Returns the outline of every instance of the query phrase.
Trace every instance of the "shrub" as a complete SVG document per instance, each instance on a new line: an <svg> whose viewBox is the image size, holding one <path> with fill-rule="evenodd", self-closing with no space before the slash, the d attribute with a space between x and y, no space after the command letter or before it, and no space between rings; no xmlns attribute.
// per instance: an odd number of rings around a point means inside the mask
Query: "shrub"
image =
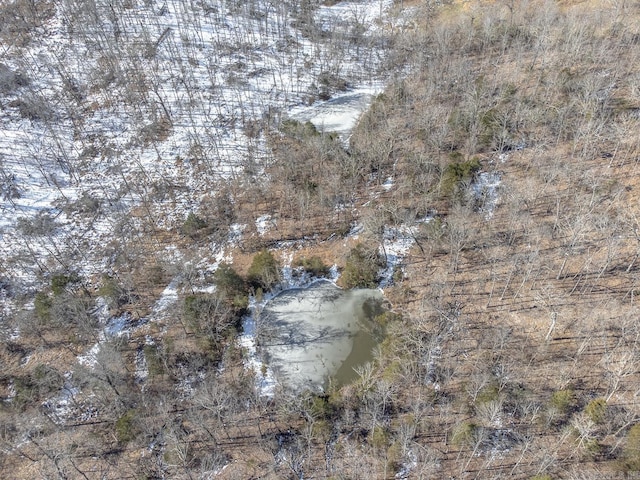
<svg viewBox="0 0 640 480"><path fill-rule="evenodd" d="M622 466L625 471L640 471L640 424L636 424L630 428L626 436L626 442L622 454Z"/></svg>
<svg viewBox="0 0 640 480"><path fill-rule="evenodd" d="M494 381L480 390L476 397L476 403L479 404L491 402L498 400L500 395L499 385Z"/></svg>
<svg viewBox="0 0 640 480"><path fill-rule="evenodd" d="M187 217L181 229L182 233L192 238L192 239L196 239L202 235L207 226L206 222L200 217L196 213L190 212Z"/></svg>
<svg viewBox="0 0 640 480"><path fill-rule="evenodd" d="M551 396L547 405L546 414L546 420L549 425L559 426L566 422L570 413L575 409L576 403L575 395L572 389L568 389L566 390L561 390L554 392Z"/></svg>
<svg viewBox="0 0 640 480"><path fill-rule="evenodd" d="M64 384L64 377L54 368L44 364L36 367L29 375L21 377L14 377L13 384L15 395L12 402L15 407L19 410L24 410L35 402L41 401L48 396L60 390Z"/></svg>
<svg viewBox="0 0 640 480"><path fill-rule="evenodd" d="M17 220L17 227L25 236L41 236L53 234L56 228L56 224L54 218L48 214L42 212L33 218L19 217Z"/></svg>
<svg viewBox="0 0 640 480"><path fill-rule="evenodd" d="M128 410L125 414L118 418L115 423L115 432L117 441L121 444L125 444L130 442L137 436L138 432L135 423L135 417L136 413L135 410Z"/></svg>
<svg viewBox="0 0 640 480"><path fill-rule="evenodd" d="M303 257L299 258L294 262L294 266L298 267L302 267L308 272L315 276L327 276L331 268L325 264L320 257L316 256L308 257Z"/></svg>
<svg viewBox="0 0 640 480"><path fill-rule="evenodd" d="M125 303L126 303L126 294L123 288L118 283L116 279L107 275L103 275L102 279L102 283L98 290L98 294L106 299L110 307L118 307Z"/></svg>
<svg viewBox="0 0 640 480"><path fill-rule="evenodd" d="M30 80L23 72L15 72L3 63L0 63L0 91L4 94L8 94L23 86L29 86Z"/></svg>
<svg viewBox="0 0 640 480"><path fill-rule="evenodd" d="M219 291L234 308L243 309L247 307L248 303L247 286L245 280L228 264L222 262L214 274L214 282Z"/></svg>
<svg viewBox="0 0 640 480"><path fill-rule="evenodd" d="M326 443L331 437L332 429L332 425L329 421L325 420L317 420L312 425L312 434L315 439L321 442Z"/></svg>
<svg viewBox="0 0 640 480"><path fill-rule="evenodd" d="M44 321L48 321L50 318L52 304L52 300L45 292L40 292L36 294L34 301L34 306L36 315L40 320Z"/></svg>
<svg viewBox="0 0 640 480"><path fill-rule="evenodd" d="M150 376L156 376L164 374L165 371L164 366L161 360L158 347L155 345L145 345L143 348L148 370Z"/></svg>
<svg viewBox="0 0 640 480"><path fill-rule="evenodd" d="M359 243L348 254L342 275L341 282L345 288L375 288L377 284L378 272L383 264L377 250L367 249L364 245Z"/></svg>
<svg viewBox="0 0 640 480"><path fill-rule="evenodd" d="M303 123L293 119L285 119L280 125L280 131L284 134L288 136L302 140L303 139L315 137L319 136L320 134L314 124L309 121Z"/></svg>
<svg viewBox="0 0 640 480"><path fill-rule="evenodd" d="M214 294L195 294L186 297L184 303L183 317L185 324L195 336L196 343L210 361L216 363L222 359L225 346L230 344L237 328L240 324L240 317L227 303L221 296Z"/></svg>
<svg viewBox="0 0 640 480"><path fill-rule="evenodd" d="M481 167L480 162L476 157L467 160L451 162L445 169L442 181L442 188L446 194L451 194L460 183L465 180L471 180Z"/></svg>
<svg viewBox="0 0 640 480"><path fill-rule="evenodd" d="M592 400L586 407L584 411L588 418L596 424L602 424L604 421L606 416L607 406L606 400L601 398Z"/></svg>
<svg viewBox="0 0 640 480"><path fill-rule="evenodd" d="M481 167L480 161L475 157L466 161L455 161L447 165L443 175L441 185L442 191L447 197L455 194L459 188L460 184L464 181L472 180Z"/></svg>
<svg viewBox="0 0 640 480"><path fill-rule="evenodd" d="M100 199L93 197L89 194L87 192L83 192L81 196L75 201L68 204L65 208L66 213L69 215L76 213L83 215L95 215L99 211L101 203Z"/></svg>
<svg viewBox="0 0 640 480"><path fill-rule="evenodd" d="M396 472L400 469L402 465L403 455L403 448L401 442L396 441L391 444L386 453L386 461L388 466L392 471Z"/></svg>
<svg viewBox="0 0 640 480"><path fill-rule="evenodd" d="M307 399L308 405L308 409L309 413L314 419L319 420L325 420L331 418L334 412L334 407L331 403L329 397L324 395L312 395Z"/></svg>
<svg viewBox="0 0 640 480"><path fill-rule="evenodd" d="M187 323L187 325L197 333L201 333L205 327L205 323L211 320L217 310L214 296L207 294L194 294L186 297L184 301L184 318Z"/></svg>
<svg viewBox="0 0 640 480"><path fill-rule="evenodd" d="M254 256L253 260L248 272L248 281L256 288L260 288L267 290L275 286L281 280L280 271L280 265L271 252L265 249L264 249Z"/></svg>
<svg viewBox="0 0 640 480"><path fill-rule="evenodd" d="M444 237L445 231L441 217L436 217L424 225L423 232L424 237L428 240L434 242L438 242Z"/></svg>
<svg viewBox="0 0 640 480"><path fill-rule="evenodd" d="M458 447L469 446L473 444L478 428L478 426L473 423L468 421L464 421L455 426L452 434L451 441L453 445Z"/></svg>
<svg viewBox="0 0 640 480"><path fill-rule="evenodd" d="M553 409L560 415L564 416L570 413L575 406L575 396L573 390L570 389L566 390L560 390L553 393L550 399L549 406Z"/></svg>
<svg viewBox="0 0 640 480"><path fill-rule="evenodd" d="M370 433L369 440L372 447L379 450L386 449L388 448L390 442L390 438L389 434L386 429L380 426L375 426Z"/></svg>
<svg viewBox="0 0 640 480"><path fill-rule="evenodd" d="M41 364L36 367L31 374L31 381L37 390L40 398L42 398L61 389L64 385L64 378L59 371L52 367L47 365Z"/></svg>
<svg viewBox="0 0 640 480"><path fill-rule="evenodd" d="M373 320L376 326L384 331L390 324L398 322L402 320L402 316L401 314L389 311L384 311L373 316Z"/></svg>
<svg viewBox="0 0 640 480"><path fill-rule="evenodd" d="M33 121L50 121L54 119L55 113L51 105L43 98L30 93L25 93L19 98L10 102L9 101L9 106L17 108L19 115L26 119Z"/></svg>
<svg viewBox="0 0 640 480"><path fill-rule="evenodd" d="M235 340L233 330L228 329L223 330L224 336L217 336L213 334L198 337L195 343L199 352L206 361L212 365L216 366L220 364L225 357L230 358L227 353L233 350L233 343Z"/></svg>
<svg viewBox="0 0 640 480"><path fill-rule="evenodd" d="M15 394L12 401L13 406L19 411L23 411L37 399L33 383L27 375L26 377L15 377L13 380L13 387Z"/></svg>
<svg viewBox="0 0 640 480"><path fill-rule="evenodd" d="M603 446L597 439L593 438L591 439L586 439L583 444L583 447L588 457L592 459L596 457L601 454L602 454L603 450Z"/></svg>
<svg viewBox="0 0 640 480"><path fill-rule="evenodd" d="M508 115L494 108L493 108L481 114L480 119L481 132L479 140L482 146L487 147L491 147L499 151L508 150L510 147L510 131L514 128Z"/></svg>
<svg viewBox="0 0 640 480"><path fill-rule="evenodd" d="M144 145L165 140L169 135L172 128L172 124L169 118L164 116L159 118L151 123L146 125L140 129L139 137Z"/></svg>
<svg viewBox="0 0 640 480"><path fill-rule="evenodd" d="M331 98L333 92L338 91L344 91L348 89L349 85L345 79L337 75L323 71L318 77L319 89L318 95L321 100L327 100Z"/></svg>
<svg viewBox="0 0 640 480"><path fill-rule="evenodd" d="M88 296L81 294L72 294L66 293L50 297L51 304L47 321L49 326L59 329L59 332L69 335L69 341L83 341L92 339L94 334L93 329L98 326L96 317L92 316L90 312L95 304Z"/></svg>
<svg viewBox="0 0 640 480"><path fill-rule="evenodd" d="M52 276L51 281L51 285L52 291L55 295L59 295L63 293L68 285L79 281L79 277L74 274L69 275L61 274L57 274Z"/></svg>

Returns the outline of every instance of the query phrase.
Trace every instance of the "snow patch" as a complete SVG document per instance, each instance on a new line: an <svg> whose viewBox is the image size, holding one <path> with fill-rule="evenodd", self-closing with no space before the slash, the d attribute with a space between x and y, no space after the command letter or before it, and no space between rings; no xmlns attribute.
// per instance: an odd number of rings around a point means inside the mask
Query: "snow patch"
<svg viewBox="0 0 640 480"><path fill-rule="evenodd" d="M98 355L100 351L101 347L101 342L99 341L92 346L90 350L85 353L78 356L77 359L79 363L85 366L92 368L96 366L98 361Z"/></svg>
<svg viewBox="0 0 640 480"><path fill-rule="evenodd" d="M136 352L134 363L135 363L135 370L134 375L135 383L141 386L141 390L144 391L145 383L149 375L149 371L143 346L139 346Z"/></svg>
<svg viewBox="0 0 640 480"><path fill-rule="evenodd" d="M270 229L275 227L276 223L270 214L264 214L257 218L255 224L259 235L262 236L266 234Z"/></svg>
<svg viewBox="0 0 640 480"><path fill-rule="evenodd" d="M196 387L206 378L206 371L190 372L181 365L179 369L181 373L180 378L175 387L181 399L186 399L190 398L194 395Z"/></svg>
<svg viewBox="0 0 640 480"><path fill-rule="evenodd" d="M398 226L385 226L384 229L382 242L379 248L379 252L385 259L386 265L379 273L380 282L379 283L380 288L385 288L392 285L394 274L399 267L401 268L404 258L416 242L416 236L418 229L417 225L407 225L403 224ZM415 223L427 223L432 220L432 217L427 217Z"/></svg>
<svg viewBox="0 0 640 480"><path fill-rule="evenodd" d="M396 473L395 478L404 480L410 478L411 471L417 467L418 463L416 453L409 449L405 456L405 460L402 464L398 472Z"/></svg>
<svg viewBox="0 0 640 480"><path fill-rule="evenodd" d="M380 84L357 88L346 92L334 95L330 100L316 102L310 106L302 106L294 108L289 111L290 117L301 122L309 121L322 133L336 132L346 141L361 114L369 107L375 95L383 90L384 85Z"/></svg>
<svg viewBox="0 0 640 480"><path fill-rule="evenodd" d="M11 342L13 342L19 339L20 337L20 331L19 327L14 327L16 328L12 329L8 336L8 340Z"/></svg>
<svg viewBox="0 0 640 480"><path fill-rule="evenodd" d="M485 214L485 219L489 220L492 218L499 201L499 189L501 182L501 174L498 172L481 172L472 184L472 189L475 200L478 203L480 211Z"/></svg>
<svg viewBox="0 0 640 480"><path fill-rule="evenodd" d="M43 402L42 406L45 414L57 425L63 425L69 422L77 423L86 422L97 417L98 410L84 399L83 401L80 390L71 383L72 377L71 372L66 372L64 386L59 394Z"/></svg>
<svg viewBox="0 0 640 480"><path fill-rule="evenodd" d="M151 317L152 320L157 320L162 318L164 314L166 314L170 307L176 303L178 299L178 287L181 281L181 277L174 277L163 291L160 297L156 302L152 310Z"/></svg>
<svg viewBox="0 0 640 480"><path fill-rule="evenodd" d="M7 403L11 403L15 397L16 393L14 381L15 380L11 379L7 387L7 397L3 400Z"/></svg>
<svg viewBox="0 0 640 480"><path fill-rule="evenodd" d="M129 335L133 326L131 323L132 318L129 313L124 313L124 314L110 318L99 334L98 337L98 341L84 354L78 355L77 359L79 363L90 368L94 368L98 362L98 357L103 343L110 339L116 338L125 335Z"/></svg>
<svg viewBox="0 0 640 480"><path fill-rule="evenodd" d="M351 228L347 235L348 238L352 238L357 239L360 234L364 231L364 227L362 224L358 223L354 223Z"/></svg>
<svg viewBox="0 0 640 480"><path fill-rule="evenodd" d="M247 226L246 224L238 224L236 223L231 225L228 237L228 243L232 246L238 246L242 238L243 233Z"/></svg>
<svg viewBox="0 0 640 480"><path fill-rule="evenodd" d="M242 323L243 333L239 338L238 342L241 348L246 352L245 361L245 368L255 374L255 386L260 396L271 398L275 395L277 384L273 373L266 364L261 361L258 355L256 344L256 323L253 313L245 316Z"/></svg>
<svg viewBox="0 0 640 480"><path fill-rule="evenodd" d="M373 31L380 27L385 19L385 14L389 8L393 5L393 0L364 1L342 1L330 6L321 6L318 10L317 17L324 31L328 31L338 23L342 23L346 25L370 26L370 30Z"/></svg>
<svg viewBox="0 0 640 480"><path fill-rule="evenodd" d="M329 274L328 278L333 282L336 283L340 276L340 274L338 270L337 264L333 264L330 268L329 270Z"/></svg>

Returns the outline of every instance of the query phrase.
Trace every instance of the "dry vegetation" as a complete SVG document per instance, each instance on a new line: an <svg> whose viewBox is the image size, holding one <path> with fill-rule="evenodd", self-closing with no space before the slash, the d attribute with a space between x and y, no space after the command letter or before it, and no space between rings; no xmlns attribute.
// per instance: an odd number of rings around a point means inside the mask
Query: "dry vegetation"
<svg viewBox="0 0 640 480"><path fill-rule="evenodd" d="M640 6L634 2L511 2L403 2L414 9L413 20L396 33L389 68L407 67L364 116L345 150L338 139L292 122L269 133L275 161L266 166L270 183L231 183L178 231L120 245L117 253L130 272L100 282L112 312L128 312L127 322L135 322L175 273L152 248L180 238L185 247L209 239L238 219L251 225L259 213L271 213L280 225L263 238L249 231L234 266L244 277L257 250L307 234L304 254L342 263L349 246L343 238L356 214L365 225L364 239L376 245L383 225L405 223L435 211L435 220L421 226L418 243L406 261L405 278L385 292L395 308L382 319L388 333L372 364L362 367L358 381L318 396L292 396L280 390L272 400L257 396L235 341L245 279L204 278L230 287L219 295L193 295L182 300L172 315L129 338L116 337L102 349L95 368L78 368L73 381L86 394L54 397L78 413L61 419L49 399L65 389L67 366L96 340L95 326L84 303L97 294L72 277L60 276L35 302L35 312L18 316L22 337L1 346L0 396L8 400L0 403L0 469L12 478L381 478L616 478L640 470L639 340L637 294L640 279L639 132L640 122ZM501 176L497 205L487 196L472 194L479 170ZM143 350L150 371L143 390L135 376L135 361ZM185 266L180 273L188 284L202 282L202 274ZM396 180L388 192L380 187L389 176Z"/></svg>
<svg viewBox="0 0 640 480"><path fill-rule="evenodd" d="M381 356L394 373L397 391L395 408L421 416L423 427L416 435L417 444L434 452L440 471L463 478L533 477L610 478L633 467L629 430L638 420L638 362L635 288L637 284L637 139L634 133L638 125L638 7L630 4L500 3L451 7L433 18L432 26L406 42L406 51L419 72L400 81L381 102L386 106L382 124L399 132L390 136L401 140L391 157L410 182L416 172L430 171L446 180L447 157L461 163L476 157L484 170L502 175L498 207L489 218L481 199L455 190L441 209L443 229L425 232L424 255L414 255L408 269L408 280L396 287L394 302L402 309L405 322ZM409 181L395 193L397 203L423 209ZM412 169L411 160L421 158L423 167ZM424 195L447 193L428 189ZM592 413L598 404L603 415Z"/></svg>

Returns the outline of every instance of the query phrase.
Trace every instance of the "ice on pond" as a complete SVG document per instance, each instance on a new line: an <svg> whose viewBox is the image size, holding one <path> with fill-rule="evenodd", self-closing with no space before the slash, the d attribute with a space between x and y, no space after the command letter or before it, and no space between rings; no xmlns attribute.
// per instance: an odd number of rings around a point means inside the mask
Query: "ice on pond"
<svg viewBox="0 0 640 480"><path fill-rule="evenodd" d="M319 281L306 288L290 289L283 292L268 302L261 311L256 323L260 352L271 370L282 384L295 391L322 389L328 377L335 377L340 384L354 378L353 368L371 359L373 348L376 342L367 326L367 314L372 300L382 301L382 292L368 289L344 291L328 281Z"/></svg>

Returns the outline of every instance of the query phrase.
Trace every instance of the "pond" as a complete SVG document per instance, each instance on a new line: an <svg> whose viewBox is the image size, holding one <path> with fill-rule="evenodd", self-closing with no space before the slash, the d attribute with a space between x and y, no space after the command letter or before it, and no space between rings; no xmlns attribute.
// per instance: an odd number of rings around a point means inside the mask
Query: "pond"
<svg viewBox="0 0 640 480"><path fill-rule="evenodd" d="M382 85L360 87L337 94L329 100L321 101L309 106L292 108L289 112L289 117L302 122L310 121L321 132L336 132L346 139L350 134L357 121L363 112L368 109L375 95L382 91Z"/></svg>
<svg viewBox="0 0 640 480"><path fill-rule="evenodd" d="M280 383L294 391L310 390L317 391L326 387L329 378L339 385L352 381L357 375L353 368L372 360L373 350L378 341L374 331L373 319L381 310L383 296L380 290L362 289L348 291L340 289L328 281L318 281L307 287L285 290L265 304L257 320L257 334L261 355Z"/></svg>

